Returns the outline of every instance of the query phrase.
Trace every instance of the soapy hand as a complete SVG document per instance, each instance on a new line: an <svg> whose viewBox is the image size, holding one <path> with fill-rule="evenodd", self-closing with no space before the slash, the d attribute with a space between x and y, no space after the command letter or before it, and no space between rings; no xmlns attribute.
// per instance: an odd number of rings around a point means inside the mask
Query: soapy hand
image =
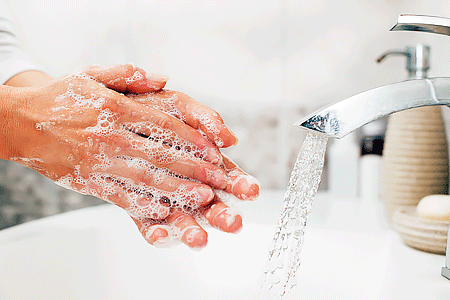
<svg viewBox="0 0 450 300"><path fill-rule="evenodd" d="M178 210L173 210L169 217L164 220L144 219L139 219L133 218L141 233L148 242L155 245L164 244L172 238L177 238L190 247L195 248L199 248L204 247L207 243L207 233L203 227L199 224L198 220L205 220L212 226L227 233L237 233L242 226L242 217L232 208L223 203L222 197L228 198L230 194L242 200L255 200L259 195L259 185L256 179L244 172L232 161L224 156L222 166L229 176L229 180L223 191L215 191L214 199L210 203L188 213Z"/></svg>
<svg viewBox="0 0 450 300"><path fill-rule="evenodd" d="M155 92L140 94L127 94L129 98L149 108L152 108L166 113L194 128L199 130L203 135L207 139L220 148L235 145L237 140L233 133L225 126L223 121L218 113L211 109L197 102L183 93L165 90L155 91ZM259 193L259 186L256 180L251 176L242 171L234 162L222 154L220 167L227 172L228 181L224 189L229 193L234 195L242 200L252 200L258 197Z"/></svg>
<svg viewBox="0 0 450 300"><path fill-rule="evenodd" d="M241 227L241 219L219 200L212 189L223 189L242 199L256 198L259 186L230 161L222 156L216 146L229 146L236 143L236 138L224 125L218 114L180 93L161 90L168 79L160 76L146 76L144 71L129 65L108 67L93 67L37 87L6 90L10 96L4 105L9 122L1 128L7 132L1 142L2 158L14 160L34 169L62 185L80 192L93 195L122 207L132 216L146 239L151 243L160 242L176 229L182 241L192 247L205 246L207 233L196 222L195 216L201 214L214 226L228 232L234 232ZM115 91L123 93L145 94L146 100L130 95L131 99Z"/></svg>
<svg viewBox="0 0 450 300"><path fill-rule="evenodd" d="M190 212L175 210L169 217L162 221L151 219L144 220L134 219L144 238L151 244L163 244L175 236L190 247L204 247L207 242L207 233L196 220L205 220L214 227L226 232L236 233L242 226L242 217L233 209L229 207L221 201L221 197L227 197L228 193L242 200L255 200L259 195L259 184L254 178L243 171L230 159L223 155L220 166L226 173L228 178L226 186L222 187L223 192L216 191L213 201ZM233 134L227 129L217 112L197 102L185 94L178 92L164 90L140 95L128 94L128 97L148 107L162 111L180 120L203 133L204 137L212 142L218 147L226 147L234 145L237 141Z"/></svg>

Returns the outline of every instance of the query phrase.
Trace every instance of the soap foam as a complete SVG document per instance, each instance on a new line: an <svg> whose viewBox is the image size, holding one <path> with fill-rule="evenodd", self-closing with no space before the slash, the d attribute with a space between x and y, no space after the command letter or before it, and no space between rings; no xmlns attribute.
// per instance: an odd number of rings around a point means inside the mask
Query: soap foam
<svg viewBox="0 0 450 300"><path fill-rule="evenodd" d="M74 189L83 194L89 194L103 199L106 201L118 204L111 200L111 196L115 197L119 193L124 190L123 195L126 205L125 210L132 216L138 219L147 219L149 218L158 219L166 213L164 207L170 207L172 211L179 211L187 213L197 210L204 201L202 197L195 188L190 190L184 184L180 184L174 191L170 192L149 185L142 182L136 183L129 179L102 172L92 172L87 179L80 174L80 167L75 168L74 175L70 174L61 177L54 182L66 188ZM162 168L158 168L147 161L139 158L130 158L118 157L127 162L129 168L144 171L146 176L150 181L152 178L155 185L163 183L165 178L171 174L169 170ZM99 163L96 168L104 170L108 168ZM143 197L149 201L142 201ZM111 161L105 156L109 163Z"/></svg>
<svg viewBox="0 0 450 300"><path fill-rule="evenodd" d="M150 141L146 143L139 142L134 135L129 135L127 136L134 149L140 150L153 159L160 165L167 165L172 163L181 159L188 159L200 161L203 158L207 156L207 149L200 149L194 144L179 137L174 131L163 128L150 122L137 122L130 124L132 123L125 124L125 128L132 132L142 136ZM140 133L144 131L144 135Z"/></svg>
<svg viewBox="0 0 450 300"><path fill-rule="evenodd" d="M52 112L58 112L63 110L67 110L69 111L75 108L91 108L97 110L101 110L105 102L105 98L92 93L89 95L83 95L80 87L69 81L67 90L65 93L60 95L55 98L55 102L56 106L52 107Z"/></svg>
<svg viewBox="0 0 450 300"><path fill-rule="evenodd" d="M125 78L125 82L129 85L137 81L144 79L145 77L141 72L137 71L135 71L133 75L131 77Z"/></svg>
<svg viewBox="0 0 450 300"><path fill-rule="evenodd" d="M207 132L208 132L214 136L214 142L217 146L218 147L223 147L224 143L222 139L218 137L220 133L220 128L218 128L214 121L209 115L207 112L203 112L199 114L193 112L193 116L194 120L196 120L205 127ZM199 130L201 130L200 127Z"/></svg>
<svg viewBox="0 0 450 300"><path fill-rule="evenodd" d="M77 79L90 80L94 80L95 82L95 78L87 74L83 71L76 71L74 72L68 76L68 79Z"/></svg>
<svg viewBox="0 0 450 300"><path fill-rule="evenodd" d="M101 110L97 118L97 122L95 126L89 127L85 131L94 133L99 136L108 136L113 134L117 134L119 133L117 129L116 128L116 123L118 118L117 114L113 113L108 109L103 109L105 110Z"/></svg>

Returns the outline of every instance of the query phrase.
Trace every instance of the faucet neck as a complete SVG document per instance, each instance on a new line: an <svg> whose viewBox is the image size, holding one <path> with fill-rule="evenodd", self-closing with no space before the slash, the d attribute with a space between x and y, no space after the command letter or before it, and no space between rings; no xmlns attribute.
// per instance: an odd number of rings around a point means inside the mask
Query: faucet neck
<svg viewBox="0 0 450 300"><path fill-rule="evenodd" d="M429 61L430 53L430 47L422 44L417 44L417 45L406 48L405 54L407 58L407 62L408 78L411 79L418 79L427 78L427 73L430 67Z"/></svg>

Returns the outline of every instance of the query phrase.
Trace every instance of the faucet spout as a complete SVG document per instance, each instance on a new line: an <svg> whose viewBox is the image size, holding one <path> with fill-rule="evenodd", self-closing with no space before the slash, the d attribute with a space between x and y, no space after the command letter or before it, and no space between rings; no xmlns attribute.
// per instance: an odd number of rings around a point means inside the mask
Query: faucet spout
<svg viewBox="0 0 450 300"><path fill-rule="evenodd" d="M419 79L409 80L380 87L361 93L331 105L308 116L295 123L294 125L322 133L329 137L341 138L362 126L373 121L393 113L417 107L437 105L450 105L450 78L427 78Z"/></svg>
<svg viewBox="0 0 450 300"><path fill-rule="evenodd" d="M450 19L441 17L421 15L400 15L398 18L397 24L391 28L391 31L417 31L433 33L446 35L450 35Z"/></svg>

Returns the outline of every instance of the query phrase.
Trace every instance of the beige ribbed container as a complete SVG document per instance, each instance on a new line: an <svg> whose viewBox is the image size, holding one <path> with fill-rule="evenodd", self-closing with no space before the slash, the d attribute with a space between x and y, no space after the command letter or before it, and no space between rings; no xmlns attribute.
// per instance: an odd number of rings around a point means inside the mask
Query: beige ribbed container
<svg viewBox="0 0 450 300"><path fill-rule="evenodd" d="M445 128L440 106L432 106L412 109L390 115L387 127L383 155L382 180L382 198L385 204L387 214L390 220L395 210L399 208L406 208L414 206L425 196L433 194L446 194L448 188L449 168L447 144Z"/></svg>
<svg viewBox="0 0 450 300"><path fill-rule="evenodd" d="M409 208L404 208L396 210L392 216L391 223L392 228L399 233L404 243L409 246L423 251L444 255L446 254L447 236L448 235L449 221L433 220L418 217L415 206Z"/></svg>

